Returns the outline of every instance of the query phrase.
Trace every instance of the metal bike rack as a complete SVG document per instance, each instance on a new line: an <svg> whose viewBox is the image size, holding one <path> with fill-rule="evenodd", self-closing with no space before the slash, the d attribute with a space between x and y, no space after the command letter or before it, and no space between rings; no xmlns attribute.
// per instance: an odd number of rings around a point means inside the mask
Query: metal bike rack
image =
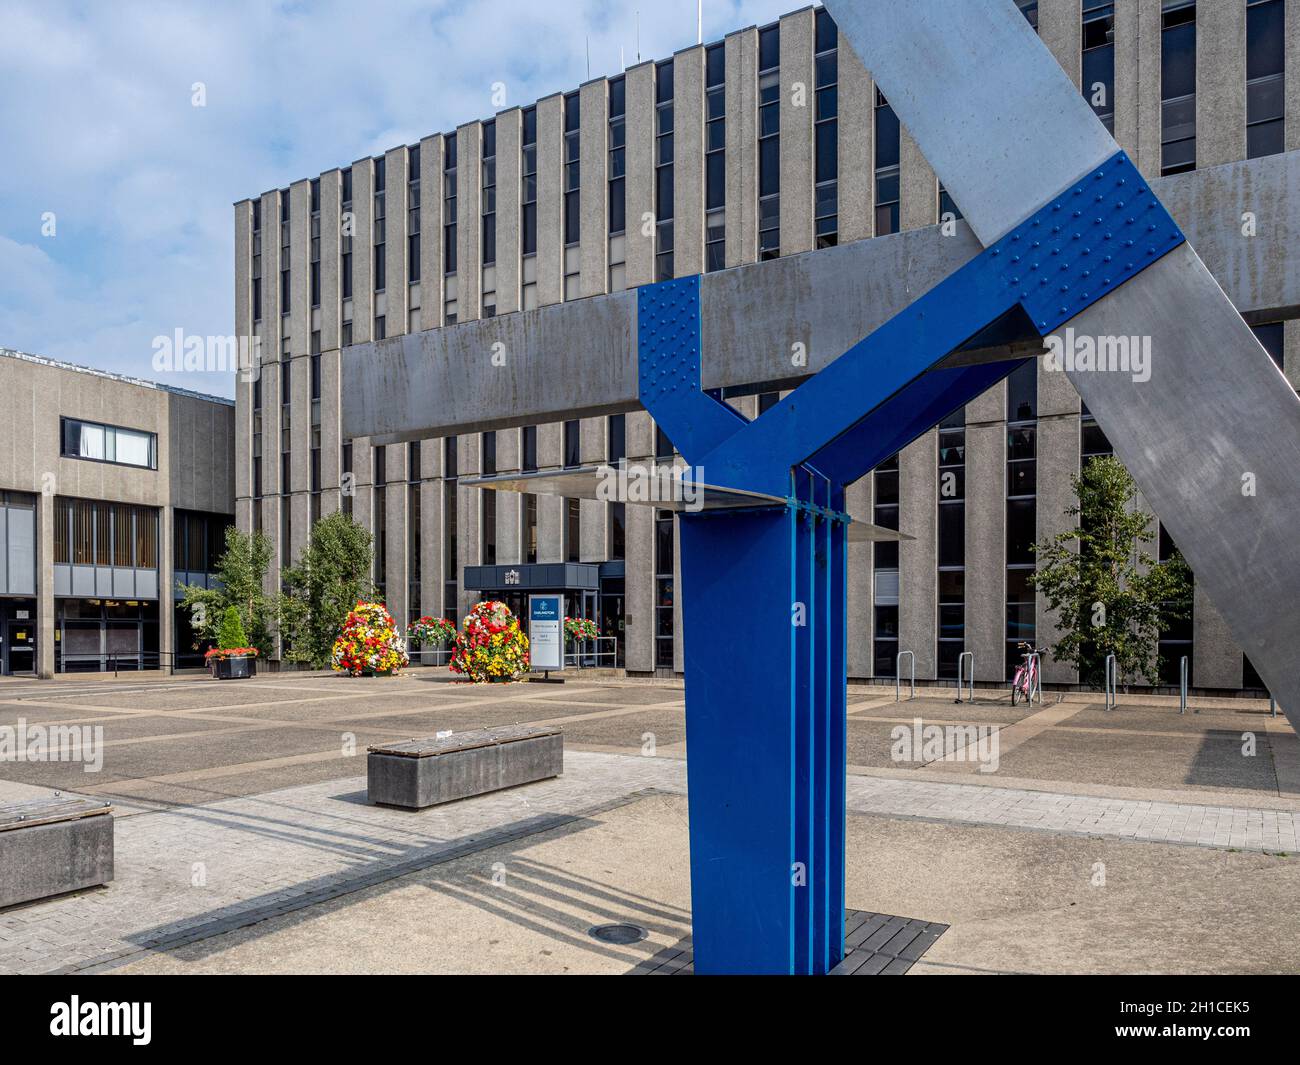
<svg viewBox="0 0 1300 1065"><path fill-rule="evenodd" d="M915 654L910 651L900 651L896 658L896 702L901 700L901 662L905 655L910 659L910 699L915 697Z"/></svg>
<svg viewBox="0 0 1300 1065"><path fill-rule="evenodd" d="M961 704L962 700L963 667L968 659L970 664L969 674L965 674L968 684L969 697L967 701L973 703L974 699L973 690L974 657L973 652L962 652L958 659L957 694L956 702Z"/></svg>
<svg viewBox="0 0 1300 1065"><path fill-rule="evenodd" d="M1105 660L1105 709L1109 711L1117 706L1117 664L1115 654L1109 654Z"/></svg>
<svg viewBox="0 0 1300 1065"><path fill-rule="evenodd" d="M1031 671L1031 675L1027 705L1032 706L1034 702L1034 695L1037 694L1039 706L1042 706L1041 672L1041 654L1033 651L1030 655L1027 664Z"/></svg>
<svg viewBox="0 0 1300 1065"><path fill-rule="evenodd" d="M1188 692L1188 658L1184 655L1180 660L1180 714L1185 713L1187 708Z"/></svg>

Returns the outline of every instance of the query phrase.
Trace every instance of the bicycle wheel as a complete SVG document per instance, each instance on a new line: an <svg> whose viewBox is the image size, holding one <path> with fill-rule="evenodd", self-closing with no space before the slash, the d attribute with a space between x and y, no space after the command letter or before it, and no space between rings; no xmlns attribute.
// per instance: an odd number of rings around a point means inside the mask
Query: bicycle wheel
<svg viewBox="0 0 1300 1065"><path fill-rule="evenodd" d="M1018 672L1012 684L1011 691L1011 702L1012 706L1017 705L1021 690L1021 674Z"/></svg>

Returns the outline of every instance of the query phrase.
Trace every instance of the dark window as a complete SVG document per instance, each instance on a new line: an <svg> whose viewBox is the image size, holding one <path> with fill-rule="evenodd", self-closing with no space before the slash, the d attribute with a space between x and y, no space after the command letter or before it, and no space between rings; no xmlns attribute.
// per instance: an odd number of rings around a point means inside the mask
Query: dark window
<svg viewBox="0 0 1300 1065"><path fill-rule="evenodd" d="M1178 173L1194 169L1196 162L1196 125L1195 102L1196 68L1196 2L1192 1L1174 8L1167 4L1163 13L1161 85L1162 115L1162 174Z"/></svg>
<svg viewBox="0 0 1300 1065"><path fill-rule="evenodd" d="M1252 0L1247 7L1247 158L1254 158L1284 152L1285 96L1285 9L1283 0Z"/></svg>

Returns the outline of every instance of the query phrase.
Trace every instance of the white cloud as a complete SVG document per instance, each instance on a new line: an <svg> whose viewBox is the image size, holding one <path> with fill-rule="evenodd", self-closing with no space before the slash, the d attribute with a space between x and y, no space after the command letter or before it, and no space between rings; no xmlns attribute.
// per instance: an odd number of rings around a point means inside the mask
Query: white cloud
<svg viewBox="0 0 1300 1065"><path fill-rule="evenodd" d="M179 329L203 336L233 331L233 202L492 113L493 83L504 82L509 106L572 88L587 78L588 38L592 77L617 72L621 45L629 64L635 61L637 0L624 3L419 0L203 3L196 0L116 0L112 4L6 0L0 41L0 136L7 162L0 170L0 345L149 378L152 337ZM695 5L690 0L665 0L640 10L642 58L661 58L695 41ZM711 2L706 3L706 40L798 7L794 1ZM230 395L230 380L210 374L178 383ZM57 236L41 236L41 217L48 210L57 215ZM207 107L190 106L195 81L206 86Z"/></svg>

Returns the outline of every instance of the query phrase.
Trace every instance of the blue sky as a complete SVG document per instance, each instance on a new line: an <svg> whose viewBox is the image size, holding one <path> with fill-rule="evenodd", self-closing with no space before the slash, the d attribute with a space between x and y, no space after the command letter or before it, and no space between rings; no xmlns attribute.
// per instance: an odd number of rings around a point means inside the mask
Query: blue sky
<svg viewBox="0 0 1300 1065"><path fill-rule="evenodd" d="M0 338L1 346L229 396L233 380L221 373L156 374L153 341L159 335L225 336L233 332L233 202L494 112L492 84L504 82L510 107L585 81L589 38L592 76L619 72L621 47L628 65L636 60L638 14L641 57L660 58L696 40L696 0L537 3L526 0L370 0L303 2L260 0L0 0ZM704 0L705 41L799 7L799 0ZM196 81L205 86L206 106L191 104Z"/></svg>

